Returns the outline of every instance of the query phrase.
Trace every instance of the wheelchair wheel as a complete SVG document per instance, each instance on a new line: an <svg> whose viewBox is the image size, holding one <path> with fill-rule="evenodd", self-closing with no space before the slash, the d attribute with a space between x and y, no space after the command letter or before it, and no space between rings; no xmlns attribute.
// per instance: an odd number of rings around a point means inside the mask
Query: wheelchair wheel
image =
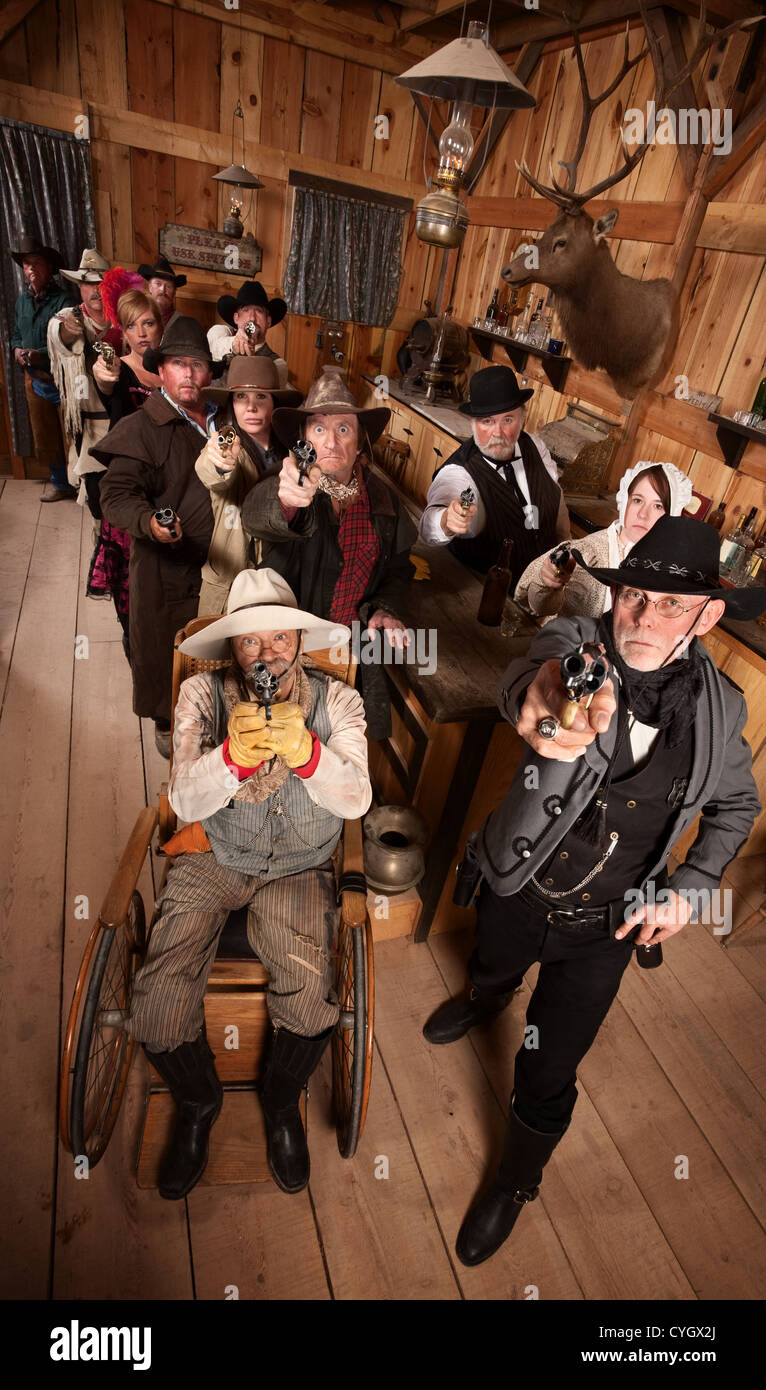
<svg viewBox="0 0 766 1390"><path fill-rule="evenodd" d="M349 928L341 924L338 957L338 995L340 1006L339 1022L332 1038L333 1094L338 1145L343 1158L353 1158L365 1122L371 1078L374 1008L373 948L371 925L368 918L363 925Z"/></svg>
<svg viewBox="0 0 766 1390"><path fill-rule="evenodd" d="M97 924L90 938L79 973L67 1027L61 1077L60 1114L62 1138L76 1158L86 1156L91 1167L97 1163L107 1147L120 1108L135 1044L122 1025L129 1014L136 965L145 947L145 912L140 894L134 892L125 922L114 931Z"/></svg>

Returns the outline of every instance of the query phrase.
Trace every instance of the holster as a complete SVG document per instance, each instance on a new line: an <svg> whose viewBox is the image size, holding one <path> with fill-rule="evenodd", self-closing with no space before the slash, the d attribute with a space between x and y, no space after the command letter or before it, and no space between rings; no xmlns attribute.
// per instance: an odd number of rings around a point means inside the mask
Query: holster
<svg viewBox="0 0 766 1390"><path fill-rule="evenodd" d="M453 894L453 904L460 907L467 907L471 906L479 890L483 875L474 851L472 843L468 841L465 848L463 856L456 868L456 882Z"/></svg>

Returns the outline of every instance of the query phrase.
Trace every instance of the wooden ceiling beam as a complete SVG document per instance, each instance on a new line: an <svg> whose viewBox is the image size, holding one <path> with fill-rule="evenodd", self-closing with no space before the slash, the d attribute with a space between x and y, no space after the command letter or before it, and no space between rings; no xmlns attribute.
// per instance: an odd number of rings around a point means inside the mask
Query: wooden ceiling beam
<svg viewBox="0 0 766 1390"><path fill-rule="evenodd" d="M717 157L711 164L703 188L704 195L708 200L716 197L725 185L766 136L766 95L760 101L738 125L733 132L731 153L724 157Z"/></svg>
<svg viewBox="0 0 766 1390"><path fill-rule="evenodd" d="M400 21L400 28L404 31L411 31L462 8L464 0L429 0L420 0L416 6L402 6Z"/></svg>
<svg viewBox="0 0 766 1390"><path fill-rule="evenodd" d="M491 39L494 48L500 53L538 39L554 39L572 33L573 24L564 13L543 15L539 12L528 12L517 19L512 19L493 25ZM590 29L618 21L626 22L639 16L639 0L590 0L584 5L578 27L583 40L587 42ZM721 27L735 20L746 18L761 12L753 0L709 0L708 21ZM665 6L670 9L695 16L699 13L698 0L648 0L648 8L652 10Z"/></svg>
<svg viewBox="0 0 766 1390"><path fill-rule="evenodd" d="M0 14L0 44L27 18L40 2L40 0L7 0Z"/></svg>

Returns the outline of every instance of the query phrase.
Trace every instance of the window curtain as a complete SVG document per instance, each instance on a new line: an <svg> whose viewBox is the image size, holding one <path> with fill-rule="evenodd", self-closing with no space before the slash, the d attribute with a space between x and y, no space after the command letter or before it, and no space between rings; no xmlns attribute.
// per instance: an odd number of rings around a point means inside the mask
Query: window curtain
<svg viewBox="0 0 766 1390"><path fill-rule="evenodd" d="M298 187L295 191L291 244L284 284L285 297L292 312L369 325L388 326L396 307L402 268L400 259L403 235L404 213L399 209L372 201L342 196L319 189Z"/></svg>
<svg viewBox="0 0 766 1390"><path fill-rule="evenodd" d="M41 242L62 252L65 268L77 269L83 249L96 246L90 179L89 142L58 131L0 118L0 223L3 251L0 257L0 283L5 331L2 336L3 364L8 395L14 449L18 455L31 456L34 450L24 391L23 374L16 368L9 342L13 331L15 302L24 289L23 272L8 252L17 249L23 236L37 236Z"/></svg>

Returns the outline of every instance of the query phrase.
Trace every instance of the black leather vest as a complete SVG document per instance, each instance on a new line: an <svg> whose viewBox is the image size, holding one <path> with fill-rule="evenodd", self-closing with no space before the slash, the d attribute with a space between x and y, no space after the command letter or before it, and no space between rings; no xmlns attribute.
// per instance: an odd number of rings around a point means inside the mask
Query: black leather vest
<svg viewBox="0 0 766 1390"><path fill-rule="evenodd" d="M620 898L629 890L642 884L647 868L657 860L666 842L670 824L684 799L692 764L693 734L690 730L677 748L668 748L665 731L661 731L645 764L636 771L627 734L618 755L608 797L607 832L618 834L617 844L601 870L578 892L551 901L551 907L601 906ZM579 819L557 847L547 864L535 877L545 891L560 893L581 882L596 865L603 852L580 839L576 832Z"/></svg>

